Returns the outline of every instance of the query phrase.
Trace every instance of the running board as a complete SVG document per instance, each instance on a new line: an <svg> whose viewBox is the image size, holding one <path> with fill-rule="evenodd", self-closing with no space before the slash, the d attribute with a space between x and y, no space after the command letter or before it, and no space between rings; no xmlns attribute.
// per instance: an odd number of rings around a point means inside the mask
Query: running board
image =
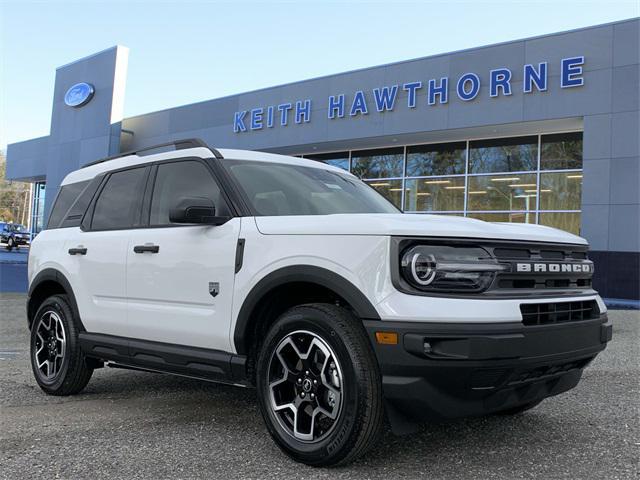
<svg viewBox="0 0 640 480"><path fill-rule="evenodd" d="M132 339L111 335L82 332L79 336L79 341L82 351L87 357L94 358L130 368L161 373L167 373L200 379L233 384L248 385L246 369L246 357L217 350L136 339Z"/></svg>

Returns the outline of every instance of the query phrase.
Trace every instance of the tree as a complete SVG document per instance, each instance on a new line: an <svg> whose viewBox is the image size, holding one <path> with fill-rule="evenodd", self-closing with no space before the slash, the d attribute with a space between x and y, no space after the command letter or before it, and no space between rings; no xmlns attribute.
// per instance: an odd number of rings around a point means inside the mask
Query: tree
<svg viewBox="0 0 640 480"><path fill-rule="evenodd" d="M4 152L0 151L0 221L24 224L28 222L30 194L30 183L7 181L5 176L6 170L6 160Z"/></svg>

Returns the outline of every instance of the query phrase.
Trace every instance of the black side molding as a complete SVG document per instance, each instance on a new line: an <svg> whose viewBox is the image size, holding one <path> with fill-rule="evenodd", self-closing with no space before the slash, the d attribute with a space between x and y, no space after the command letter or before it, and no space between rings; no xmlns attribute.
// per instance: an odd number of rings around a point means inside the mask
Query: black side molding
<svg viewBox="0 0 640 480"><path fill-rule="evenodd" d="M243 260L245 243L245 239L241 238L239 238L237 242L236 254L235 261L235 273L238 273L241 269L243 265Z"/></svg>
<svg viewBox="0 0 640 480"><path fill-rule="evenodd" d="M89 357L113 362L126 366L155 371L198 378L211 381L236 384L247 384L246 365L246 357L217 350L138 339L133 339L117 336L84 332L79 335L80 346L83 352Z"/></svg>

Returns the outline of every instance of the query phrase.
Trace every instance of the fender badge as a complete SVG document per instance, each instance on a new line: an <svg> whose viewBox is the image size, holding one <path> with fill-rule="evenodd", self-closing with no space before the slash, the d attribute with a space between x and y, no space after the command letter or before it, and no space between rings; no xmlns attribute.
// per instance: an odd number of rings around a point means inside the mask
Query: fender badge
<svg viewBox="0 0 640 480"><path fill-rule="evenodd" d="M209 282L209 292L212 297L216 297L219 293L220 288L219 283L220 282Z"/></svg>

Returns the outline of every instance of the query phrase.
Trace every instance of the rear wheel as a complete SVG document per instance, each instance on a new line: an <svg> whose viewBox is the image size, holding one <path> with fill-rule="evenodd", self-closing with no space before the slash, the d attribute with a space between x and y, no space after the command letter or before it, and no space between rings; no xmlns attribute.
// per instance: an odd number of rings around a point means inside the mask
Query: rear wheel
<svg viewBox="0 0 640 480"><path fill-rule="evenodd" d="M383 410L380 376L376 359L361 322L344 309L329 304L310 304L292 308L280 317L268 332L259 355L257 366L257 383L260 406L269 432L282 450L297 461L315 466L327 466L347 463L366 452L376 442L382 424Z"/></svg>
<svg viewBox="0 0 640 480"><path fill-rule="evenodd" d="M78 331L72 310L66 295L54 295L45 300L38 310L34 318L31 330L31 360L32 368L36 381L43 391L52 395L70 395L80 392L88 383L94 370L87 365L85 358L80 349L78 338Z"/></svg>
<svg viewBox="0 0 640 480"><path fill-rule="evenodd" d="M14 247L15 243L13 238L9 238L7 242L6 250L11 251Z"/></svg>

